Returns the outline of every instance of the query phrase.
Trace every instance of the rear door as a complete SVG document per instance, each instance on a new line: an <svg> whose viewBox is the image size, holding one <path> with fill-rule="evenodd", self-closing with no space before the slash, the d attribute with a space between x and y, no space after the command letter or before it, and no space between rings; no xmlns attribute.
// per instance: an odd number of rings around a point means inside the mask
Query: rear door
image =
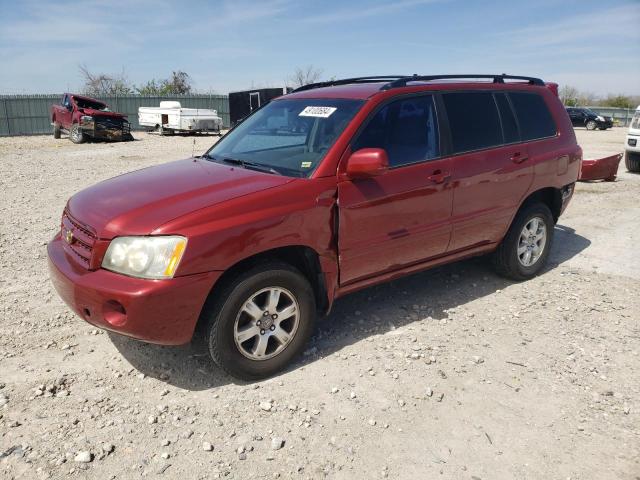
<svg viewBox="0 0 640 480"><path fill-rule="evenodd" d="M362 148L384 148L389 158L390 168L388 172L375 178L347 180L341 181L338 186L339 222L340 281L342 285L394 270L444 254L451 235L450 216L453 198L450 181L451 173L451 158L441 158L440 137L434 99L431 95L407 97L387 103L374 113L351 144L351 150L356 151Z"/></svg>
<svg viewBox="0 0 640 480"><path fill-rule="evenodd" d="M519 129L515 114L508 97L502 92L475 91L443 93L442 97L448 118L451 141L454 200L452 216L453 234L448 250L452 252L499 241L503 235L523 196L529 188L533 179L533 168L529 159L528 146L520 141Z"/></svg>

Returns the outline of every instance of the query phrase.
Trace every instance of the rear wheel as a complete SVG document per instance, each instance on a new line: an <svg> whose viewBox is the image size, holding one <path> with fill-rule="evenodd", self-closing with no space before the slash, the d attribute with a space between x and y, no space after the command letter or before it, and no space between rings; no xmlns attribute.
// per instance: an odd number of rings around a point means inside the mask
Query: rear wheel
<svg viewBox="0 0 640 480"><path fill-rule="evenodd" d="M514 220L506 235L493 256L493 263L498 273L508 278L520 281L534 277L544 267L549 254L554 232L554 220L548 207L542 203L534 203L521 208Z"/></svg>
<svg viewBox="0 0 640 480"><path fill-rule="evenodd" d="M626 151L625 154L625 163L626 167L629 172L640 173L640 153Z"/></svg>
<svg viewBox="0 0 640 480"><path fill-rule="evenodd" d="M61 137L61 129L60 125L56 122L54 122L53 129L53 137L56 139L60 139Z"/></svg>
<svg viewBox="0 0 640 480"><path fill-rule="evenodd" d="M589 120L585 125L587 130L595 130L597 126L596 122L593 120Z"/></svg>
<svg viewBox="0 0 640 480"><path fill-rule="evenodd" d="M86 138L83 131L82 130L77 123L74 123L71 128L69 135L70 140L74 143L76 144L80 144L85 142Z"/></svg>
<svg viewBox="0 0 640 480"><path fill-rule="evenodd" d="M286 263L274 262L259 265L245 272L229 282L220 290L215 292L203 311L204 319L207 323L206 336L210 354L215 363L233 376L246 380L255 380L271 376L284 368L303 348L312 332L316 313L314 292L306 277Z"/></svg>

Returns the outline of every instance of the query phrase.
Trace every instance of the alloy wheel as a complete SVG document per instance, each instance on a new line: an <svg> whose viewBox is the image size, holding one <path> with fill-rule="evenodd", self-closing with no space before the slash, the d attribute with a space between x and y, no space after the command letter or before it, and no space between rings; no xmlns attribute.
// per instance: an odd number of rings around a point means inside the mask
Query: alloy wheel
<svg viewBox="0 0 640 480"><path fill-rule="evenodd" d="M517 250L518 261L525 267L531 267L537 262L542 255L546 246L547 234L547 227L545 221L540 217L537 216L530 219L525 225L520 233Z"/></svg>
<svg viewBox="0 0 640 480"><path fill-rule="evenodd" d="M236 318L234 326L234 340L239 352L248 359L260 361L272 358L279 354L290 344L296 333L300 322L300 309L296 298L289 290L275 286L262 289L250 296L244 303Z"/></svg>

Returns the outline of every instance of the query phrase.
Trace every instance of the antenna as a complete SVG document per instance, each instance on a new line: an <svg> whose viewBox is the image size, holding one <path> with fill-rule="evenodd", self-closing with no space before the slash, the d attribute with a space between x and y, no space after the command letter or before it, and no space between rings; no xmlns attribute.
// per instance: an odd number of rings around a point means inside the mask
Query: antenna
<svg viewBox="0 0 640 480"><path fill-rule="evenodd" d="M195 151L196 139L194 136L193 140L192 149L192 158L196 159L195 158Z"/></svg>

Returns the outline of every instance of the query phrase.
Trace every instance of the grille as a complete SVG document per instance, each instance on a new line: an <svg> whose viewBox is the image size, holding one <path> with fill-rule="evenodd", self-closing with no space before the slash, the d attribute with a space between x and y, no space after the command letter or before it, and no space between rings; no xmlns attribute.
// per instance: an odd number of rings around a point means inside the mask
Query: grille
<svg viewBox="0 0 640 480"><path fill-rule="evenodd" d="M79 264L88 269L90 268L93 249L96 241L96 235L92 232L90 228L84 225L72 217L66 209L62 216L61 233L64 244L65 251L69 253Z"/></svg>
<svg viewBox="0 0 640 480"><path fill-rule="evenodd" d="M114 134L116 133L121 134L119 133L125 134L130 133L130 124L125 120L121 118L97 117L95 120L95 127L96 133L110 133Z"/></svg>

